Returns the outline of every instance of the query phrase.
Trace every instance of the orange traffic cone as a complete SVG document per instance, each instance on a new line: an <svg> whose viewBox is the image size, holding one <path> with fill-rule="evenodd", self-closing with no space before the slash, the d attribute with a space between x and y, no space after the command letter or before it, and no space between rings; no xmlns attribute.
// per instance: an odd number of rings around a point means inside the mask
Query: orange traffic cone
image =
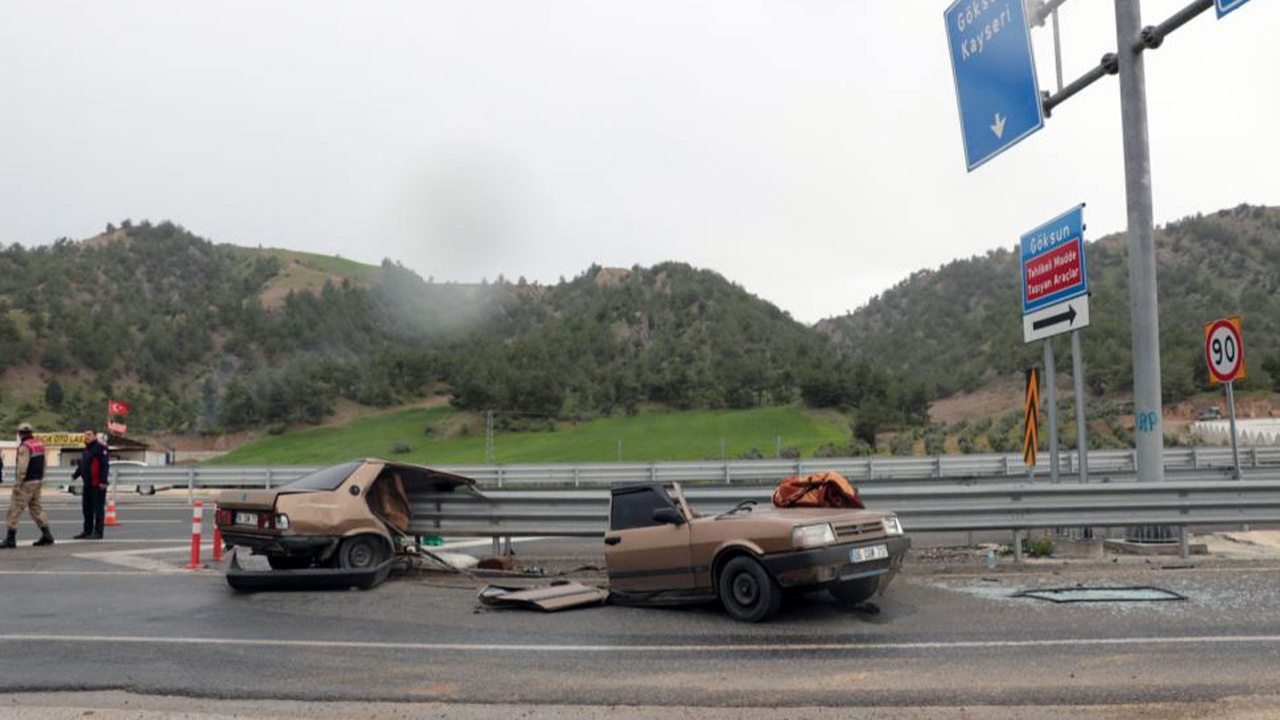
<svg viewBox="0 0 1280 720"><path fill-rule="evenodd" d="M108 500L106 510L104 524L106 526L117 526L123 524L117 520L115 501L113 498Z"/></svg>

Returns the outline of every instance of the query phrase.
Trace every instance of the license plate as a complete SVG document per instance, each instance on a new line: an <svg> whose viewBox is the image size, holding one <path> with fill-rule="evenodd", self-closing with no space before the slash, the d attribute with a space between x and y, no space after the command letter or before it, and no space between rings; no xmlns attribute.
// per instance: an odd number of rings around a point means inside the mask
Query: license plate
<svg viewBox="0 0 1280 720"><path fill-rule="evenodd" d="M235 524L258 526L258 514L250 512L237 512L235 515Z"/></svg>
<svg viewBox="0 0 1280 720"><path fill-rule="evenodd" d="M859 563L888 558L888 552L887 545L882 544L864 547L850 549L850 559L852 563Z"/></svg>

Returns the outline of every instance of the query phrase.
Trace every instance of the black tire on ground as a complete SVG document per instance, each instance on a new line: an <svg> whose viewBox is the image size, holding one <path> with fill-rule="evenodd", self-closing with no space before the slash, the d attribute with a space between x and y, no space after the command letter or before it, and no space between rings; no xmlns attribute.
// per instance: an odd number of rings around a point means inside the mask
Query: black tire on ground
<svg viewBox="0 0 1280 720"><path fill-rule="evenodd" d="M267 558L268 563L273 570L296 570L309 568L312 564L312 558L303 556L279 556L269 555Z"/></svg>
<svg viewBox="0 0 1280 720"><path fill-rule="evenodd" d="M741 556L729 560L721 570L718 580L718 589L720 600L726 611L733 619L745 622L759 622L767 619L777 612L781 604L783 592L769 573L753 558Z"/></svg>
<svg viewBox="0 0 1280 720"><path fill-rule="evenodd" d="M386 544L381 537L370 535L363 535L345 539L338 550L338 566L344 569L364 570L373 568L385 561L387 554Z"/></svg>
<svg viewBox="0 0 1280 720"><path fill-rule="evenodd" d="M833 583L828 588L831 595L837 600L849 604L854 605L864 602L872 597L879 585L879 576L873 576L864 578Z"/></svg>

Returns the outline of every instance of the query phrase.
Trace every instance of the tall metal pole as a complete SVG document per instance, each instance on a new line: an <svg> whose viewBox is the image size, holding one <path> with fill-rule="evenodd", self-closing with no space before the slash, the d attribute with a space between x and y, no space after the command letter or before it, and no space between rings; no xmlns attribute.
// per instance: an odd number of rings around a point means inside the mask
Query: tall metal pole
<svg viewBox="0 0 1280 720"><path fill-rule="evenodd" d="M1056 379L1053 347L1051 339L1045 339L1044 344L1045 382L1045 395L1047 399L1049 420L1050 480L1054 483L1059 482L1059 452L1056 404Z"/></svg>
<svg viewBox="0 0 1280 720"><path fill-rule="evenodd" d="M1226 393L1229 416L1233 465L1233 477L1238 480L1242 478L1238 450L1235 406L1233 388L1233 382L1226 382Z"/></svg>
<svg viewBox="0 0 1280 720"><path fill-rule="evenodd" d="M1140 0L1116 0L1116 24L1127 203L1134 386L1134 410L1139 480L1160 481L1164 480L1161 381L1153 211L1144 64L1140 47L1135 47L1141 31Z"/></svg>
<svg viewBox="0 0 1280 720"><path fill-rule="evenodd" d="M1081 331L1076 329L1071 334L1073 384L1074 384L1075 405L1077 440L1077 465L1080 483L1088 482L1087 439L1087 428L1085 406L1083 357L1082 352Z"/></svg>

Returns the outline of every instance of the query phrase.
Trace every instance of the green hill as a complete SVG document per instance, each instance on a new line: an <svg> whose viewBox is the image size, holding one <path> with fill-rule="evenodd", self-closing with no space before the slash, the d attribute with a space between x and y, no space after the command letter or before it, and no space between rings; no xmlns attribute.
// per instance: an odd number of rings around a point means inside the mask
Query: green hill
<svg viewBox="0 0 1280 720"><path fill-rule="evenodd" d="M690 411L786 407L802 400L812 407L857 408L861 435L873 440L876 429L922 421L928 394L871 363L838 358L828 338L714 272L672 262L627 269L593 266L571 280L548 286L504 279L476 284L434 283L388 259L376 267L303 252L214 244L173 223L124 223L82 243L63 239L46 246L0 248L0 427L34 418L69 427L100 426L107 397L124 400L134 408L127 421L132 435L282 432L327 421L341 400L370 410L410 405L445 394L456 409L575 421L637 412L642 406Z"/></svg>
<svg viewBox="0 0 1280 720"><path fill-rule="evenodd" d="M822 321L816 326L853 358L872 359L926 380L941 397L975 390L1001 380L1007 381L1041 358L1040 344L1023 345L1020 319L1018 258L1012 250L1003 249L918 272L849 315ZM1163 391L1169 403L1209 389L1202 352L1203 324L1217 317L1243 314L1250 376L1241 389L1270 389L1280 378L1280 213L1280 209L1242 205L1234 209L1189 217L1156 230ZM1129 326L1127 249L1123 235L1111 235L1089 243L1086 252L1091 291L1091 326L1083 332L1087 387L1094 396L1116 397L1132 390L1131 340ZM1069 358L1065 336L1055 341L1058 358Z"/></svg>
<svg viewBox="0 0 1280 720"><path fill-rule="evenodd" d="M600 419L583 422L541 422L504 428L500 417L494 444L496 462L605 462L618 460L619 441L624 461L694 460L719 458L721 438L725 439L726 457L774 457L779 436L787 450L810 458L824 445L841 445L847 441L848 427L842 415L787 406L739 410L660 412ZM481 415L439 407L402 410L364 417L340 427L316 428L258 440L215 460L211 464L250 465L326 464L363 456L387 457L431 464L480 464L486 461L485 418Z"/></svg>

